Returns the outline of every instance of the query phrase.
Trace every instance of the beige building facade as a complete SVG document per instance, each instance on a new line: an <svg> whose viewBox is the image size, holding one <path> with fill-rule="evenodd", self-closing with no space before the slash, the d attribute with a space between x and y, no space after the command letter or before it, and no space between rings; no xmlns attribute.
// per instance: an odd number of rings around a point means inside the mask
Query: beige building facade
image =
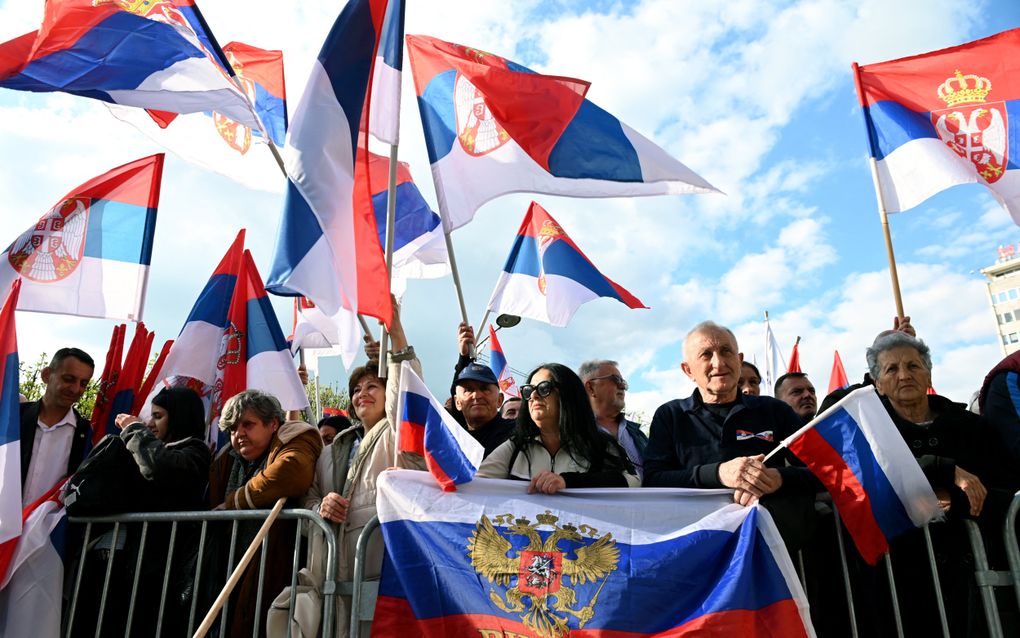
<svg viewBox="0 0 1020 638"><path fill-rule="evenodd" d="M992 310L994 315L1003 354L1008 355L1020 349L1020 245L999 246L999 257L995 264L981 270L987 279L986 283Z"/></svg>

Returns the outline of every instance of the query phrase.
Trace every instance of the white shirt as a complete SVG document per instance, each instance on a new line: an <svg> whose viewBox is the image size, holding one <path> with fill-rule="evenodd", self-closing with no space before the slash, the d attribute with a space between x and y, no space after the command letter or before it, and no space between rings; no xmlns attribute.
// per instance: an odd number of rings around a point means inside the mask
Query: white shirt
<svg viewBox="0 0 1020 638"><path fill-rule="evenodd" d="M27 506L45 494L60 480L65 477L77 422L73 408L66 413L62 420L52 426L45 425L41 420L37 421L37 428L34 439L31 459L23 489L23 506Z"/></svg>

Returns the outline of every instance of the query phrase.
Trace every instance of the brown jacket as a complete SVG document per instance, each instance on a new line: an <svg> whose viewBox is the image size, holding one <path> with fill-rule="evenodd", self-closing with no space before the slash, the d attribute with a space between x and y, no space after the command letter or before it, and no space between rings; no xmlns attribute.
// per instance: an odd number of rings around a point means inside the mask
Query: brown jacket
<svg viewBox="0 0 1020 638"><path fill-rule="evenodd" d="M270 509L279 498L299 499L304 496L314 479L315 465L322 448L322 440L315 427L302 421L288 421L279 427L270 443L266 467L255 474L242 488L228 494L225 493L234 458L226 447L214 462L210 474L210 505L215 508L221 504L227 509Z"/></svg>

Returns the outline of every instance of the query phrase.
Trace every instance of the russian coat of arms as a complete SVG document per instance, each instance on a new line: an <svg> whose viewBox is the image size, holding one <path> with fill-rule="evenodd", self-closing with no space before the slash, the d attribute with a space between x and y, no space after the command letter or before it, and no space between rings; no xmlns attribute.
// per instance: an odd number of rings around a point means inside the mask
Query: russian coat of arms
<svg viewBox="0 0 1020 638"><path fill-rule="evenodd" d="M34 228L30 229L13 242L8 252L8 260L12 267L28 280L44 283L50 283L64 279L76 270L82 259L89 214L90 198L73 197L63 201L41 218Z"/></svg>
<svg viewBox="0 0 1020 638"><path fill-rule="evenodd" d="M526 518L505 514L490 519L483 515L469 541L467 548L473 568L490 582L489 599L500 610L520 615L523 624L543 638L559 638L570 633L569 622L573 617L579 630L593 618L600 593L610 575L617 569L620 553L610 532L599 536L598 530L587 525L559 524L559 518L547 511L538 515L535 524ZM586 602L579 601L579 590L582 585L599 583ZM505 527L509 535L502 534L495 525Z"/></svg>
<svg viewBox="0 0 1020 638"><path fill-rule="evenodd" d="M965 75L958 70L937 88L937 94L947 105L946 109L932 110L930 118L940 139L962 158L972 162L980 176L989 184L998 181L1004 173L1008 158L1007 112L1003 101L987 102L986 97L993 88L990 79L971 74Z"/></svg>

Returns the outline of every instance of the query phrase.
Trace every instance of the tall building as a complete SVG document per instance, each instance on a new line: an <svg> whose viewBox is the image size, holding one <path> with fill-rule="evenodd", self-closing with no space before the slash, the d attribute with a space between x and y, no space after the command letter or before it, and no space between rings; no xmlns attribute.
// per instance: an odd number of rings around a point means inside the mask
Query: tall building
<svg viewBox="0 0 1020 638"><path fill-rule="evenodd" d="M986 284L992 309L994 313L1001 345L1004 355L1010 354L1020 349L1020 253L1018 249L1020 245L1010 245L998 247L998 258L995 264L981 270L988 280Z"/></svg>

